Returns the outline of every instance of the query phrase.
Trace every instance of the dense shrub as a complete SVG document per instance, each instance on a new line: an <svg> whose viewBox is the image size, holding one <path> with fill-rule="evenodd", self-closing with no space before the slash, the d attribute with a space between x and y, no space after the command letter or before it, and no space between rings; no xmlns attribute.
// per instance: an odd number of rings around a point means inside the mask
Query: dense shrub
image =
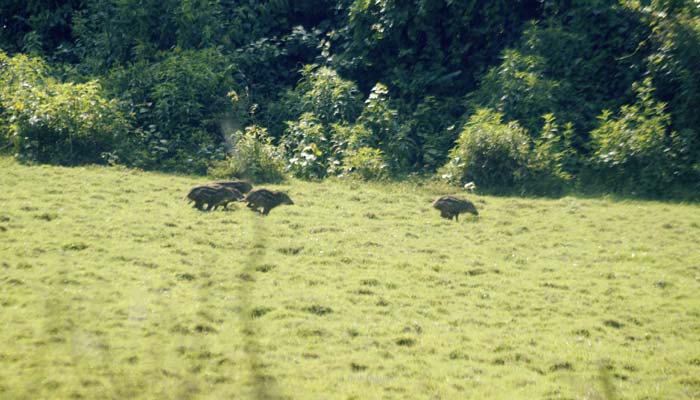
<svg viewBox="0 0 700 400"><path fill-rule="evenodd" d="M529 148L529 138L527 132L516 122L502 123L502 114L488 109L479 109L470 118L460 135L455 146L450 152L449 161L439 172L445 179L457 184L473 182L481 189L492 192L503 192L522 185L527 173L527 168Z"/></svg>
<svg viewBox="0 0 700 400"><path fill-rule="evenodd" d="M333 156L331 144L327 136L326 127L311 113L305 113L300 117L298 121L288 121L288 126L283 141L286 147L289 156L288 169L297 177L305 179L319 179L327 176L328 164Z"/></svg>
<svg viewBox="0 0 700 400"><path fill-rule="evenodd" d="M463 184L467 182L475 182L478 187L486 192L497 193L515 192L524 194L547 195L562 194L572 180L572 173L579 167L578 154L571 149L571 139L573 135L573 125L567 122L562 132L553 114L544 115L543 129L539 137L532 139L526 129L522 128L517 121L502 123L503 114L487 109L479 109L470 118L450 154L450 160L439 172L443 178L455 184Z"/></svg>
<svg viewBox="0 0 700 400"><path fill-rule="evenodd" d="M0 3L0 48L10 53L21 52L34 56L43 56L54 61L65 61L76 62L71 52L74 47L71 16L77 13L83 6L85 2L78 0L68 0L52 2L47 2L39 0L5 0Z"/></svg>
<svg viewBox="0 0 700 400"><path fill-rule="evenodd" d="M353 83L343 79L333 70L323 67L319 68L311 65L302 70L302 79L293 92L286 93L286 101L290 108L301 114L298 119L285 122L287 126L282 141L289 156L288 168L295 176L305 179L319 179L331 174L338 174L344 172L343 161L346 152L355 152L362 146L377 145L380 141L374 139L375 133L384 134L382 130L391 121L379 119L395 116L395 112L389 113L382 109L384 116L374 110L385 105L373 92L364 109L359 91ZM355 122L361 114L365 124Z"/></svg>
<svg viewBox="0 0 700 400"><path fill-rule="evenodd" d="M663 1L652 8L632 3L632 7L643 16L648 25L653 29L645 44L650 51L646 53L646 60L642 65L647 68L656 88L655 96L668 105L673 117L672 126L678 130L697 127L700 123L700 115L697 111L700 106L700 72L697 67L700 57L700 6L689 1Z"/></svg>
<svg viewBox="0 0 700 400"><path fill-rule="evenodd" d="M287 149L288 161L287 169L297 177L304 179L319 179L329 175L345 174L358 172L364 179L373 179L382 177L386 175L385 164L383 154L380 150L367 146L371 143L372 132L363 125L335 123L327 127L322 124L310 113L304 113L298 121L289 121L287 132L283 139ZM360 165L363 161L369 162L366 166Z"/></svg>
<svg viewBox="0 0 700 400"><path fill-rule="evenodd" d="M20 55L11 58L0 52L0 107L3 135L12 145L15 153L22 158L42 162L68 165L92 162L101 162L106 154L115 152L116 148L123 145L129 125L117 102L103 96L100 84L95 80L80 84L68 83L60 83L49 75L47 67L41 60Z"/></svg>
<svg viewBox="0 0 700 400"><path fill-rule="evenodd" d="M311 108L301 109L300 90L291 90L305 85L311 77L314 67L305 67L299 70L299 65L314 62L318 52L321 31L317 30L308 30L301 26L294 26L289 33L277 37L264 37L237 48L232 55L233 62L238 66L238 80L246 89L249 100L253 108L252 119L258 124L262 124L268 128L273 136L278 137L285 131L286 121L295 120L304 112L314 112Z"/></svg>
<svg viewBox="0 0 700 400"><path fill-rule="evenodd" d="M328 165L328 173L335 175L343 174L347 173L349 169L347 166L349 156L357 153L360 148L368 148L372 140L372 132L363 125L359 124L346 125L346 124L337 123L331 125L330 130L331 142L331 146L333 153L333 158Z"/></svg>
<svg viewBox="0 0 700 400"><path fill-rule="evenodd" d="M682 136L670 131L670 116L665 111L665 104L658 102L653 98L654 90L651 79L647 78L640 84L633 85L638 97L637 103L622 106L618 116L613 116L612 112L606 110L599 116L600 126L591 132L594 150L592 161L593 167L597 170L600 181L605 183L608 188L652 194L662 193L664 188L674 181L674 177L680 173L677 161L684 151Z"/></svg>
<svg viewBox="0 0 700 400"><path fill-rule="evenodd" d="M379 148L384 152L388 167L391 173L395 175L408 172L415 163L418 147L415 141L410 135L410 126L402 122L398 111L391 103L388 86L378 82L371 90L362 113L357 121L367 127L372 133L372 141L371 146Z"/></svg>
<svg viewBox="0 0 700 400"><path fill-rule="evenodd" d="M231 150L226 160L214 163L209 173L220 178L244 178L258 183L283 181L284 177L285 160L283 150L279 147L274 145L266 129L258 126L250 126L245 128L244 132L238 131L231 136Z"/></svg>
<svg viewBox="0 0 700 400"><path fill-rule="evenodd" d="M301 70L301 79L294 89L285 92L277 102L273 102L269 107L275 110L280 114L287 117L285 123L299 119L302 114L310 114L320 123L326 127L334 123L341 123L346 124L354 122L362 110L363 105L361 94L354 83L339 76L337 72L326 67L319 67L315 65L306 65Z"/></svg>
<svg viewBox="0 0 700 400"><path fill-rule="evenodd" d="M326 125L337 122L353 122L359 115L362 110L362 99L361 94L353 82L343 79L333 70L326 67L317 68L311 64L302 68L302 79L296 89L299 94L299 106L301 111L313 113L320 122Z"/></svg>
<svg viewBox="0 0 700 400"><path fill-rule="evenodd" d="M378 149L364 146L357 149L349 150L345 156L343 166L344 173L350 176L357 177L366 180L376 180L385 178L388 176L385 162L383 152Z"/></svg>
<svg viewBox="0 0 700 400"><path fill-rule="evenodd" d="M471 96L469 101L474 109L481 107L490 108L499 112L508 120L516 120L531 132L537 132L542 126L541 116L545 114L555 112L561 103L560 87L559 83L545 77L543 73L544 60L535 56L526 56L515 50L508 50L504 52L501 64L491 69L484 77L480 89Z"/></svg>
<svg viewBox="0 0 700 400"><path fill-rule="evenodd" d="M420 170L433 172L447 161L448 154L459 134L456 121L464 112L461 99L451 98L438 98L434 96L426 96L416 107L409 119L411 133L419 147L419 154L416 165Z"/></svg>
<svg viewBox="0 0 700 400"><path fill-rule="evenodd" d="M207 162L222 159L224 152L223 144L222 125L232 120L240 125L245 116L232 104L231 93L235 94L236 85L233 79L234 68L223 55L214 50L176 51L161 53L158 62L137 62L125 68L116 68L110 74L107 85L110 92L119 97L128 105L135 120L135 127L141 140L131 158L130 163L143 167L196 172L205 172Z"/></svg>
<svg viewBox="0 0 700 400"><path fill-rule="evenodd" d="M330 128L332 139L332 143L336 153L341 154L347 150L355 150L361 147L370 146L373 142L373 132L360 123L349 125L337 123L331 125Z"/></svg>
<svg viewBox="0 0 700 400"><path fill-rule="evenodd" d="M418 0L409 2L392 0L382 1L355 0L339 3L348 18L338 33L340 51L333 59L333 63L348 76L357 81L363 90L368 90L377 82L383 82L396 90L395 96L408 100L412 106L427 95L443 95L457 91L463 93L474 88L474 78L495 61L500 51L517 37L520 31L519 26L537 13L542 2L538 0L523 0L516 2L504 0L482 1L448 1Z"/></svg>
<svg viewBox="0 0 700 400"><path fill-rule="evenodd" d="M556 107L541 111L533 117L552 112L575 125L578 138L573 138L577 147L583 147L589 131L595 128L595 118L603 108L616 108L630 99L629 86L645 73L642 62L647 48L645 42L651 28L644 24L638 13L628 8L628 4L640 2L618 2L603 0L568 2L548 2L551 9L546 13L547 17L526 24L518 51L528 57L535 57L537 64L535 71L543 78L558 83L558 95L554 99Z"/></svg>
<svg viewBox="0 0 700 400"><path fill-rule="evenodd" d="M528 159L526 182L525 192L540 195L561 195L572 178L572 172L577 171L579 165L578 156L572 148L571 141L574 134L572 124L567 122L562 132L553 114L543 115L544 123L540 136L534 140Z"/></svg>
<svg viewBox="0 0 700 400"><path fill-rule="evenodd" d="M682 142L678 145L685 149L678 161L684 167L679 170L681 181L695 185L695 190L700 190L700 111L700 70L698 66L700 62L700 6L693 9L690 5L688 11L669 15L648 13L655 26L651 40L654 50L646 61L657 90L656 95L660 100L668 104L667 112L672 115L671 127L679 133L678 139Z"/></svg>
<svg viewBox="0 0 700 400"><path fill-rule="evenodd" d="M103 73L113 68L143 61L157 61L157 53L177 49L189 50L207 48L213 48L225 38L226 21L222 21L223 9L221 2L214 0L187 1L175 0L143 1L137 0L93 0L80 3L80 9L71 15L73 35L76 43L75 51L82 59L82 67L87 69L92 73Z"/></svg>

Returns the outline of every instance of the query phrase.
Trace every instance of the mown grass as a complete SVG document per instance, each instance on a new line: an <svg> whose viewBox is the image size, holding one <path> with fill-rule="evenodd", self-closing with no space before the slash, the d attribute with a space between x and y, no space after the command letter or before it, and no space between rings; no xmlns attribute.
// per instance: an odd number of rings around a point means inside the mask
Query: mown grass
<svg viewBox="0 0 700 400"><path fill-rule="evenodd" d="M320 183L292 181L273 187L287 190L296 205L279 207L263 218L238 205L230 211L205 213L195 210L184 199L189 188L203 178L155 174L119 168L67 168L19 165L8 157L0 162L0 399L71 398L216 399L227 398L418 398L665 399L700 398L700 208L696 205L602 199L524 199L468 195L482 212L478 219L463 217L458 224L441 218L429 205L434 196L456 190L420 183L369 184L331 181Z"/></svg>

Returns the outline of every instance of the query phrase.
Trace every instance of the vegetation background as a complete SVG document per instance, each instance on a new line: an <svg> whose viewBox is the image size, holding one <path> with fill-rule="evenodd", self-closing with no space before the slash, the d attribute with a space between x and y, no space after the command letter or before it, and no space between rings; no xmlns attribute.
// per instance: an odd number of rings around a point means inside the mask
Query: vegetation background
<svg viewBox="0 0 700 400"><path fill-rule="evenodd" d="M368 180L422 174L461 184L474 181L483 192L558 195L568 191L607 191L653 197L695 196L700 183L700 6L696 0L525 0L469 1L321 0L241 2L218 0L127 0L65 1L7 0L0 5L0 146L25 160L71 165L83 163L117 163L148 169L246 177L260 181L277 181L287 172L304 179L318 179L333 175L354 175Z"/></svg>

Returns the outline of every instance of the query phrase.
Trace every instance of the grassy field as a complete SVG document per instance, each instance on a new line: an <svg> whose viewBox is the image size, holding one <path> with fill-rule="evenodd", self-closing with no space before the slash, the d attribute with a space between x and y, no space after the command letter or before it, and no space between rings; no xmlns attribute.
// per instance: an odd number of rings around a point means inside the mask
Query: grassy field
<svg viewBox="0 0 700 400"><path fill-rule="evenodd" d="M465 216L458 223L442 219L429 203L434 197L457 189L417 183L370 184L336 181L313 183L291 181L275 187L286 190L297 204L279 207L263 218L236 204L229 211L199 212L183 199L191 186L206 179L101 167L71 168L20 165L8 157L0 161L0 399L224 399L228 398L353 399L393 398L474 399L685 399L700 398L700 207L696 205L586 198L532 199L469 195L481 212L479 219Z"/></svg>

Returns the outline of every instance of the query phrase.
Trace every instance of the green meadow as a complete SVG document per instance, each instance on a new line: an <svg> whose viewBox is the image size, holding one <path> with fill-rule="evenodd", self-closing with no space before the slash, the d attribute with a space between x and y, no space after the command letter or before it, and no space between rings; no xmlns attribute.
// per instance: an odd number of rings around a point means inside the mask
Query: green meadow
<svg viewBox="0 0 700 400"><path fill-rule="evenodd" d="M336 180L314 183L292 180L268 187L285 190L296 204L276 208L264 218L235 203L228 211L200 212L184 200L189 188L207 178L150 173L125 168L24 166L5 156L0 164L0 399L405 399L700 399L700 205L581 197L550 199L481 196L425 181L378 183ZM481 216L463 216L458 223L442 219L430 203L437 195L452 193L472 199Z"/></svg>

